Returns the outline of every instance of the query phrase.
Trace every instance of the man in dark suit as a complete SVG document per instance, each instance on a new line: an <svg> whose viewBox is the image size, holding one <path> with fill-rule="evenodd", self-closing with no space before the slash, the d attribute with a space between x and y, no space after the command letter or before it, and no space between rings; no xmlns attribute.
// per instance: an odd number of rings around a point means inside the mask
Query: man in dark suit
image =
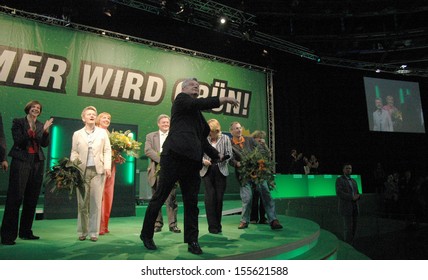
<svg viewBox="0 0 428 280"><path fill-rule="evenodd" d="M207 138L210 128L200 111L219 107L227 103L238 107L239 103L236 99L229 97L198 98L200 92L198 81L194 78L182 81L182 92L178 94L173 103L171 111L171 125L168 136L163 145L160 161L160 170L158 186L147 208L140 237L147 249L156 250L157 248L153 240L155 222L159 211L178 180L182 192L184 208L184 242L188 244L188 251L194 254L203 254L198 242L198 197L201 179L198 171L202 168L202 160L204 152L213 160L219 160L219 152L209 144Z"/></svg>
<svg viewBox="0 0 428 280"><path fill-rule="evenodd" d="M7 171L8 167L8 164L6 154L6 142L3 125L1 112L0 114L0 165L2 170Z"/></svg>
<svg viewBox="0 0 428 280"><path fill-rule="evenodd" d="M149 185L152 189L152 194L154 194L157 188L158 183L156 171L158 165L160 161L160 153L162 150L163 143L168 135L170 126L170 116L162 114L157 118L157 123L159 130L147 134L144 150L146 156L151 160L148 169L148 181ZM181 232L177 225L177 219L178 205L176 199L176 187L174 187L171 192L166 201L166 209L170 232L179 233ZM160 210L156 220L154 231L159 233L162 229L163 225L163 219L162 210Z"/></svg>
<svg viewBox="0 0 428 280"><path fill-rule="evenodd" d="M343 164L343 175L336 179L336 192L338 199L338 212L343 218L344 241L352 245L354 240L357 227L357 219L359 212L358 200L360 199L360 195L358 189L357 182L349 176L352 174L352 164Z"/></svg>

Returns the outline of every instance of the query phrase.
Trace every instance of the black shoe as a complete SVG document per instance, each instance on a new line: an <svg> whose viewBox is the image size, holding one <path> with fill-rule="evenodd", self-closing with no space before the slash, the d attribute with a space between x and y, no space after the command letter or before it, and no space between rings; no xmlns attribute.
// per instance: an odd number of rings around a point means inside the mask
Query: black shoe
<svg viewBox="0 0 428 280"><path fill-rule="evenodd" d="M172 232L177 233L181 233L181 230L176 226L172 226L174 227L170 227L169 230Z"/></svg>
<svg viewBox="0 0 428 280"><path fill-rule="evenodd" d="M198 242L189 242L188 245L188 251L192 253L192 254L196 254L198 255L203 253L200 247Z"/></svg>
<svg viewBox="0 0 428 280"><path fill-rule="evenodd" d="M155 232L159 232L163 229L161 227L157 226L155 226L154 231Z"/></svg>
<svg viewBox="0 0 428 280"><path fill-rule="evenodd" d="M276 230L284 228L283 227L279 222L278 220L273 220L270 225L272 230Z"/></svg>
<svg viewBox="0 0 428 280"><path fill-rule="evenodd" d="M152 238L147 238L142 235L140 235L140 238L143 242L145 247L149 250L156 250L157 248Z"/></svg>
<svg viewBox="0 0 428 280"><path fill-rule="evenodd" d="M219 234L220 232L220 230L216 229L213 229L209 230L210 233L215 234Z"/></svg>
<svg viewBox="0 0 428 280"><path fill-rule="evenodd" d="M14 245L17 243L14 241L5 240L3 241L2 239L1 244L6 245Z"/></svg>
<svg viewBox="0 0 428 280"><path fill-rule="evenodd" d="M36 236L32 234L28 235L22 236L19 236L19 237L24 240L37 240L41 238L38 236Z"/></svg>

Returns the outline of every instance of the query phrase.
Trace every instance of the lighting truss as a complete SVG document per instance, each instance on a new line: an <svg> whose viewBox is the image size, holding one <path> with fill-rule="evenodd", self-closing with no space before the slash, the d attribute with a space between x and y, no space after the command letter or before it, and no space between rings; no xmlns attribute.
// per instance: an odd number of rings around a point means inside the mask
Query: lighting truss
<svg viewBox="0 0 428 280"><path fill-rule="evenodd" d="M224 15L230 20L230 24L229 28L222 31L224 33L239 38L243 38L242 25L254 30L252 36L246 37L247 40L260 45L269 47L304 58L315 61L320 64L332 66L371 71L381 70L381 72L397 74L398 66L370 62L358 61L329 57L324 57L317 55L314 51L307 48L255 30L257 26L254 15L244 12L210 0L178 0L176 1L185 7L192 10L192 16L191 20L183 16L182 13L170 13L169 15L172 19L192 24L207 29L213 30L213 19L220 14ZM162 9L161 5L159 0L110 0L111 2L155 14L160 14ZM407 68L409 72L404 75L415 76L428 77L428 69Z"/></svg>

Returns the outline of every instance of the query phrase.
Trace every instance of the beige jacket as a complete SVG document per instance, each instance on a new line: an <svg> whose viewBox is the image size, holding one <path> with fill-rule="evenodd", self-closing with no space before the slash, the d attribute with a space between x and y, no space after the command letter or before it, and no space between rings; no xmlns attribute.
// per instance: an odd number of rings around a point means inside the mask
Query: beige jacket
<svg viewBox="0 0 428 280"><path fill-rule="evenodd" d="M112 158L110 141L106 130L95 126L94 137L94 141L93 145L92 150L94 157L95 166L97 174L104 174L106 169L111 169L111 162ZM70 159L72 161L78 159L82 162L79 166L83 172L85 171L88 157L88 138L84 128L74 132L72 140L72 147Z"/></svg>

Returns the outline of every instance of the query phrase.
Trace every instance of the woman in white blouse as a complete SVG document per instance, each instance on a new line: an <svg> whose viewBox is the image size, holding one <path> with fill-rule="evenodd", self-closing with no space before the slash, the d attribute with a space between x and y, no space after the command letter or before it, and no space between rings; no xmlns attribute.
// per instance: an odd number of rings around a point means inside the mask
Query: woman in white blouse
<svg viewBox="0 0 428 280"><path fill-rule="evenodd" d="M70 159L72 161L79 160L79 166L82 170L85 181L85 193L77 191L78 215L78 220L77 231L79 236L79 240L84 241L89 234L90 240L95 242L98 240L101 215L101 205L105 179L111 176L111 148L109 138L105 129L100 128L95 125L97 114L97 109L91 105L83 109L81 116L85 126L81 129L74 132L72 140L72 147Z"/></svg>

